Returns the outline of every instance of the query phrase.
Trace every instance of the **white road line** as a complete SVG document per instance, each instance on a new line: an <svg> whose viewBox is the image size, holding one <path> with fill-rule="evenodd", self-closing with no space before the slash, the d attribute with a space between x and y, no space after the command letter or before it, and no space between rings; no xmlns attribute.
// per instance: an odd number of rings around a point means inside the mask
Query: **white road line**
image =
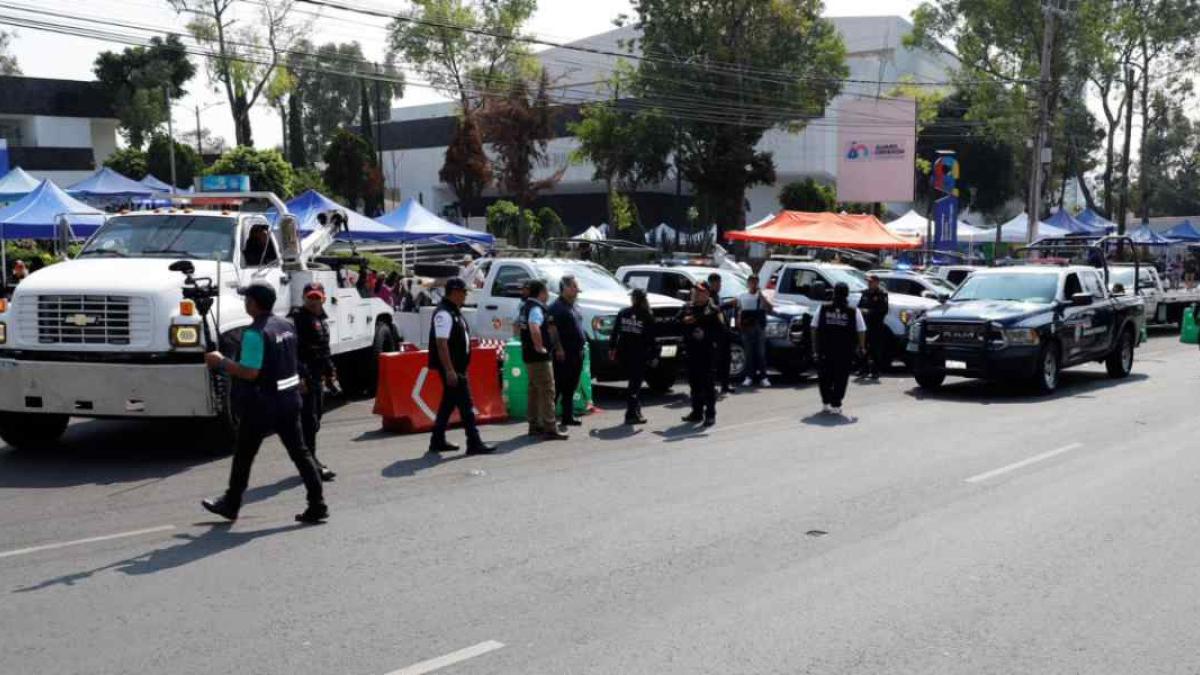
<svg viewBox="0 0 1200 675"><path fill-rule="evenodd" d="M1059 455L1080 448L1084 445L1077 442L1043 453L1028 458L990 471L966 478L964 482L973 483L978 483L989 479Z"/></svg>
<svg viewBox="0 0 1200 675"><path fill-rule="evenodd" d="M493 640L489 640L436 658L425 661L388 673L387 675L424 675L502 648L504 644Z"/></svg>
<svg viewBox="0 0 1200 675"><path fill-rule="evenodd" d="M175 529L175 525L163 525L154 527L107 535L62 542L53 543L2 552L0 552L0 559L38 552L85 544L100 542L166 531Z"/></svg>

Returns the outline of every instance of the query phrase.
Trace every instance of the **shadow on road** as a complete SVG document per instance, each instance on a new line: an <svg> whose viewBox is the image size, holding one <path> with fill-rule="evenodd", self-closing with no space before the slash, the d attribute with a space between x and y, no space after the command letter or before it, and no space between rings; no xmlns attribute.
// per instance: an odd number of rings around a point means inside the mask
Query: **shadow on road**
<svg viewBox="0 0 1200 675"><path fill-rule="evenodd" d="M233 530L230 523L210 524L210 528L200 535L180 534L173 537L180 542L130 558L89 570L55 577L31 586L15 589L13 593L22 593L40 590L55 586L72 586L106 570L113 569L129 575L146 575L183 566L227 551L263 537L309 527L300 523L257 530Z"/></svg>
<svg viewBox="0 0 1200 675"><path fill-rule="evenodd" d="M818 412L810 415L801 419L802 423L810 425L826 427L834 427L852 425L858 423L858 418L839 414Z"/></svg>
<svg viewBox="0 0 1200 675"><path fill-rule="evenodd" d="M1033 391L1030 385L1021 382L970 380L949 381L936 391L927 391L915 386L904 393L908 396L920 400L931 400L989 405L1005 405L1052 401L1065 398L1094 398L1097 393L1110 388L1147 380L1149 376L1142 373L1133 373L1122 379L1112 379L1105 372L1067 371L1061 373L1058 388L1052 395L1040 395Z"/></svg>
<svg viewBox="0 0 1200 675"><path fill-rule="evenodd" d="M602 440L611 441L627 439L639 435L643 431L641 427L633 425L628 425L622 424L604 428L596 428L589 430L588 434L590 437Z"/></svg>
<svg viewBox="0 0 1200 675"><path fill-rule="evenodd" d="M664 430L651 432L663 438L665 442L678 442L696 438L707 437L709 428L704 427L698 424L688 423L682 423Z"/></svg>

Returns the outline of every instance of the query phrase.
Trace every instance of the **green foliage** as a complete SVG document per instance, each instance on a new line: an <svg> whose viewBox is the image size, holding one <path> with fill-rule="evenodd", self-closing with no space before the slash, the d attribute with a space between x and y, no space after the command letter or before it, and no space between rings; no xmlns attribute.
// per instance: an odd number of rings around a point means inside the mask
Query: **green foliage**
<svg viewBox="0 0 1200 675"><path fill-rule="evenodd" d="M499 200L486 207L486 223L487 231L498 239L508 239L511 232L515 238L520 225L522 211L515 203L505 200Z"/></svg>
<svg viewBox="0 0 1200 675"><path fill-rule="evenodd" d="M294 92L289 97L287 111L288 161L297 169L309 167L309 157L308 150L305 144L305 134L303 124L303 113L300 95Z"/></svg>
<svg viewBox="0 0 1200 675"><path fill-rule="evenodd" d="M249 174L252 190L273 192L282 199L290 198L294 193L293 183L294 172L291 166L276 149L258 150L248 147L240 146L227 151L207 170L208 175Z"/></svg>
<svg viewBox="0 0 1200 675"><path fill-rule="evenodd" d="M633 113L621 110L616 100L582 107L580 121L569 124L568 129L580 142L573 158L576 162L590 161L594 167L593 179L612 185L615 181L624 191L635 192L642 185L659 183L664 179L670 166L668 158L674 147L674 127L661 110L646 109Z"/></svg>
<svg viewBox="0 0 1200 675"><path fill-rule="evenodd" d="M195 177L203 172L203 162L200 156L193 147L175 141L175 156L176 184L180 189L193 185ZM154 175L164 182L170 183L171 175L170 148L167 136L159 134L152 138L146 153L146 164L147 172Z"/></svg>
<svg viewBox="0 0 1200 675"><path fill-rule="evenodd" d="M818 116L840 90L840 80L847 75L844 44L832 23L822 17L822 0L634 0L632 4L641 33L637 46L645 54L670 54L671 58L640 60L636 86L644 100L697 101L703 114L681 115L676 121L679 131L678 150L681 173L696 189L703 224L715 223L723 229L743 227L746 187L775 181L772 155L755 149L767 129L774 127L802 128L805 117ZM771 71L771 77L755 76L755 71Z"/></svg>
<svg viewBox="0 0 1200 675"><path fill-rule="evenodd" d="M11 44L12 38L16 36L16 31L0 31L0 75L21 75L22 71L18 63L16 56L11 53Z"/></svg>
<svg viewBox="0 0 1200 675"><path fill-rule="evenodd" d="M498 187L523 207L528 207L540 192L549 188L561 178L561 172L547 179L533 180L535 168L546 164L548 143L553 134L553 111L549 98L549 82L547 73L543 70L535 93L531 91L523 78L514 78L505 96L490 97L481 115L482 126L495 154L495 174Z"/></svg>
<svg viewBox="0 0 1200 675"><path fill-rule="evenodd" d="M566 237L567 233L565 226L559 215L552 209L548 207L542 207L536 211L536 219L539 224L539 232L543 240L554 238Z"/></svg>
<svg viewBox="0 0 1200 675"><path fill-rule="evenodd" d="M636 205L631 198L614 190L609 193L608 198L611 224L620 238L641 243L645 242L645 232L640 223L640 218Z"/></svg>
<svg viewBox="0 0 1200 675"><path fill-rule="evenodd" d="M831 211L836 206L836 191L834 187L818 183L811 178L807 178L801 181L790 182L781 189L778 198L781 207L786 210L796 211L819 212Z"/></svg>
<svg viewBox="0 0 1200 675"><path fill-rule="evenodd" d="M1154 109L1144 151L1144 172L1138 179L1147 183L1148 212L1150 216L1193 214L1200 212L1200 126L1189 119L1178 102L1169 102L1161 93L1151 102Z"/></svg>
<svg viewBox="0 0 1200 675"><path fill-rule="evenodd" d="M373 150L362 137L344 129L339 129L324 152L323 159L326 165L323 175L324 180L332 193L342 198L351 209L357 209L368 195L368 190L371 179L371 170L374 166L375 156Z"/></svg>
<svg viewBox="0 0 1200 675"><path fill-rule="evenodd" d="M172 100L177 100L187 93L182 86L195 75L195 70L178 35L171 34L166 38L152 37L148 46L128 47L120 53L102 52L94 62L94 74L104 90L112 96L114 107L122 132L132 148L141 149L150 135L160 129L167 121L168 109L166 98L168 88Z"/></svg>
<svg viewBox="0 0 1200 675"><path fill-rule="evenodd" d="M356 254L354 252L346 250L336 250L331 253L337 257L361 257L366 260L369 268L386 275L392 272L401 273L401 265L397 262L384 256L372 252L360 251Z"/></svg>
<svg viewBox="0 0 1200 675"><path fill-rule="evenodd" d="M131 147L116 149L104 162L104 166L110 168L119 173L134 180L140 180L145 177L148 172L147 155L145 151Z"/></svg>
<svg viewBox="0 0 1200 675"><path fill-rule="evenodd" d="M49 265L58 261L51 251L41 248L35 240L10 240L3 243L8 266L7 274L11 274L13 265L19 260L25 262L28 267L32 261L37 260L43 265Z"/></svg>
<svg viewBox="0 0 1200 675"><path fill-rule="evenodd" d="M310 189L326 195L330 192L329 188L324 181L321 171L313 167L306 167L295 170L292 185L294 194L298 195Z"/></svg>

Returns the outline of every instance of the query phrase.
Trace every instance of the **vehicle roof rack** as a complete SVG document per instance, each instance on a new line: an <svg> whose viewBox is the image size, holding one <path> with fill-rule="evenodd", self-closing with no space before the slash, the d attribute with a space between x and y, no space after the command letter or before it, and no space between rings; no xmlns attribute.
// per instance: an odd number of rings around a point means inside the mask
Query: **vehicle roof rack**
<svg viewBox="0 0 1200 675"><path fill-rule="evenodd" d="M1120 251L1127 247L1133 254L1133 261L1135 268L1135 277L1141 277L1137 269L1141 265L1136 243L1128 235L1086 235L1084 236L1056 237L1045 238L1014 251L1013 255L1036 253L1050 254L1042 257L1023 260L1018 264L1057 264L1056 261L1062 260L1061 266L1069 266L1075 264L1103 269L1105 285L1109 285L1109 262L1107 252L1113 248ZM1072 253L1099 253L1096 257L1088 256L1081 262L1077 262ZM1135 285L1134 294L1140 294L1140 290ZM1069 254L1064 258L1063 253Z"/></svg>
<svg viewBox="0 0 1200 675"><path fill-rule="evenodd" d="M617 239L588 240L590 239L557 237L545 240L543 249L548 250L566 247L572 245L580 245L587 244L596 248L648 251L657 251L656 248L635 242Z"/></svg>

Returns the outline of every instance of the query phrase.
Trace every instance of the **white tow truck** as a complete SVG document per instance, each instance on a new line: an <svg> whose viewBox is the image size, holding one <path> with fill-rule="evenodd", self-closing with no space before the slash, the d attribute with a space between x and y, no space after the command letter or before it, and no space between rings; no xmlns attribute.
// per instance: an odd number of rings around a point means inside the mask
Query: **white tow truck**
<svg viewBox="0 0 1200 675"><path fill-rule="evenodd" d="M1137 294L1141 296L1145 303L1146 325L1157 326L1182 323L1184 310L1200 302L1200 289L1166 289L1156 269L1150 265L1138 265L1138 282ZM1135 272L1135 265L1128 263L1118 263L1109 265L1109 281L1110 291L1122 290L1126 292L1132 292Z"/></svg>
<svg viewBox="0 0 1200 675"><path fill-rule="evenodd" d="M214 432L214 451L225 451L237 421L229 403L229 381L205 368L202 353L217 346L226 354L237 355L242 331L251 323L237 290L252 283L267 283L277 290L276 314L283 316L302 303L302 288L313 280L327 288L331 345L345 388L368 388L376 375L377 353L396 349L393 309L377 298L362 298L355 288L340 286L337 264L321 264L318 257L332 245L342 219L335 214L301 241L297 222L275 194L246 192L196 194L197 201L233 207L193 208L180 201L173 207L110 216L74 259L43 268L20 283L10 301L0 303L0 438L18 449L50 444L63 433L71 417L120 418L181 418L195 421ZM278 218L240 208L256 203L273 207ZM253 231L260 241L250 244Z"/></svg>

